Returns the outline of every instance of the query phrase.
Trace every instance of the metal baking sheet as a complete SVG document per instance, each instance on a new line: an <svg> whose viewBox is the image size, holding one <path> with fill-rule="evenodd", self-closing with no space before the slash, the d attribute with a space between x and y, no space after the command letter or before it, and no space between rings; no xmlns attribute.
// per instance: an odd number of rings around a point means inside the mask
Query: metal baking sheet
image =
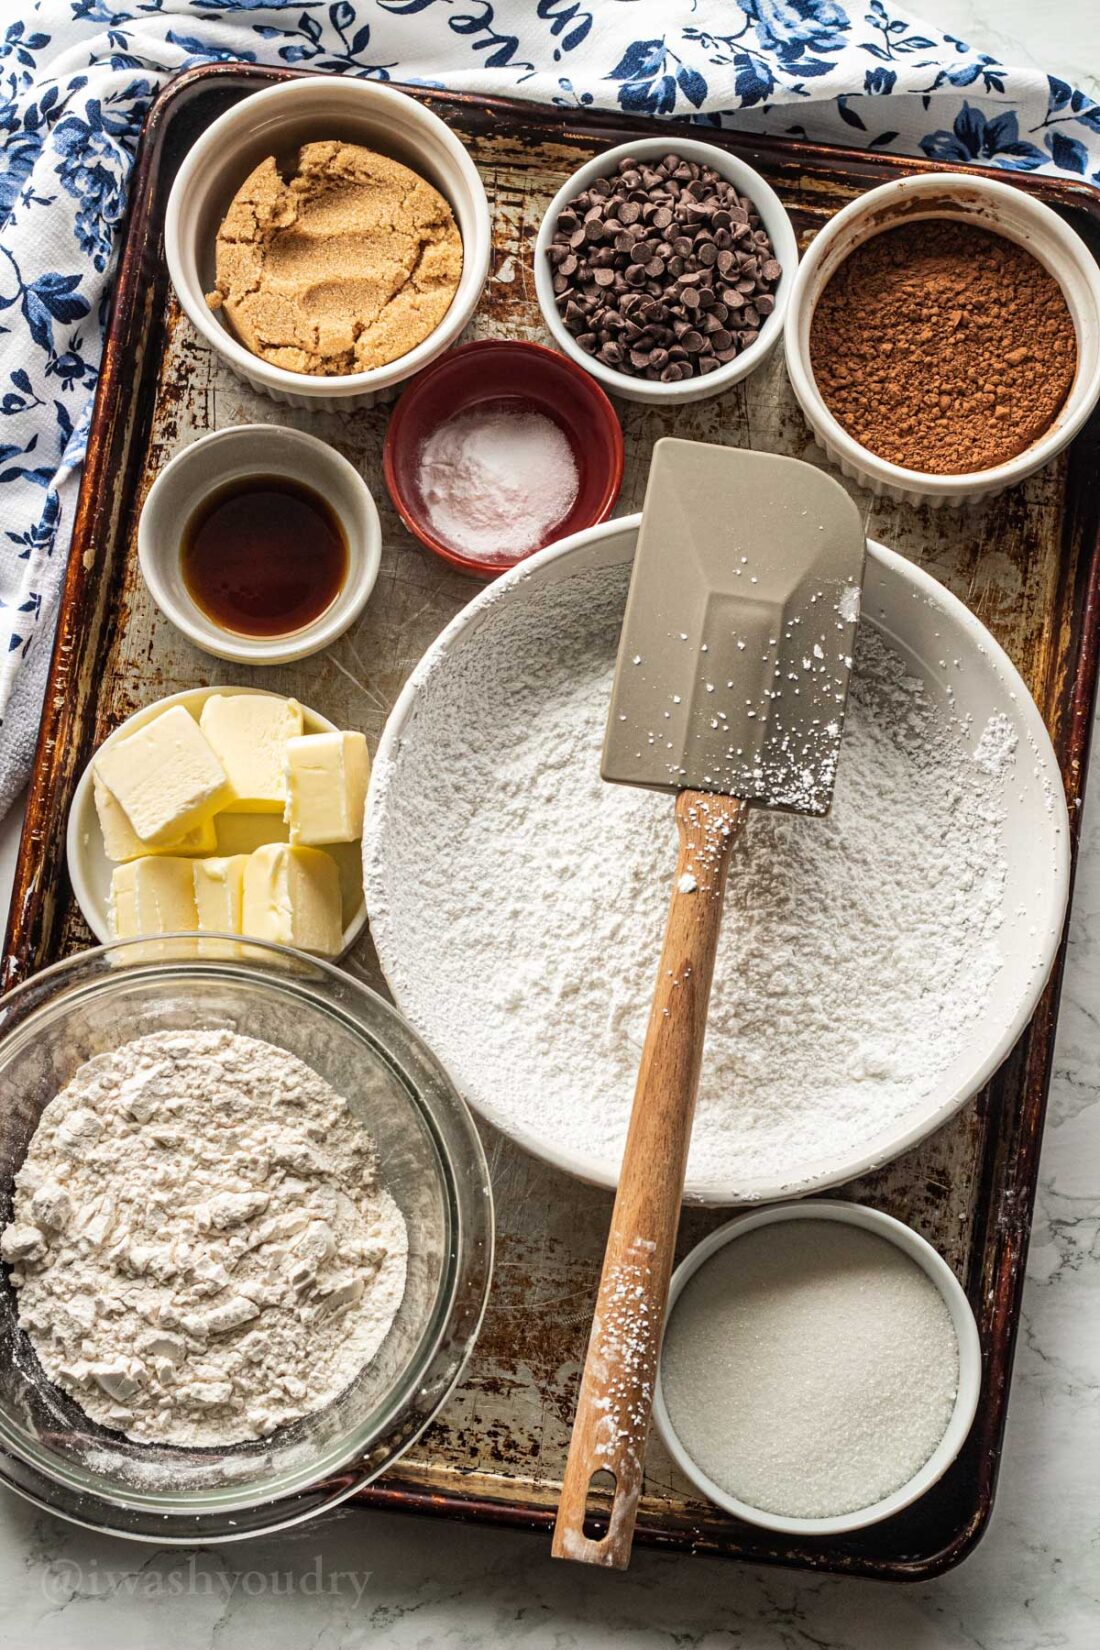
<svg viewBox="0 0 1100 1650"><path fill-rule="evenodd" d="M167 188L188 146L232 101L288 74L227 64L187 72L162 93L146 122L109 333L3 959L5 986L91 941L71 898L64 867L64 825L75 782L96 745L133 710L165 694L206 682L251 682L293 694L376 743L389 709L421 652L478 587L425 552L406 532L389 502L380 473L386 409L310 414L257 397L218 362L181 317L169 290L160 243ZM991 1512L1004 1421L1056 1016L1060 967L1028 1031L989 1087L946 1128L888 1168L839 1190L909 1221L941 1250L966 1286L980 1325L986 1367L979 1416L965 1452L941 1483L908 1513L846 1539L791 1540L745 1526L697 1498L655 1441L651 1446L637 1539L667 1548L895 1579L926 1579L966 1556ZM337 446L367 477L382 513L383 571L361 622L325 655L260 672L222 664L192 648L155 610L138 576L135 521L160 466L200 432L249 420L302 425ZM368 1504L545 1530L552 1524L611 1199L542 1165L485 1128L499 1216L499 1256L489 1315L465 1379L439 1419L395 1470L362 1494ZM964 598L1001 641L1033 689L1057 748L1073 819L1078 819L1096 677L1100 579L1097 472L1100 420L1095 417L1056 465L982 507L937 513L854 492L874 537L910 556ZM495 236L490 279L470 335L543 339L531 272L532 243L543 210L567 174L602 149L653 128L612 117L417 90L467 143L489 190ZM818 461L776 353L766 368L719 398L673 411L620 403L628 459L619 513L640 508L651 444L666 433L759 448ZM900 173L938 169L929 163L707 131L766 175L792 213L801 244L854 195ZM1021 175L996 174L1045 198L1100 250L1100 198L1087 186ZM721 1211L686 1211L682 1250L726 1217ZM368 934L347 966L382 989Z"/></svg>

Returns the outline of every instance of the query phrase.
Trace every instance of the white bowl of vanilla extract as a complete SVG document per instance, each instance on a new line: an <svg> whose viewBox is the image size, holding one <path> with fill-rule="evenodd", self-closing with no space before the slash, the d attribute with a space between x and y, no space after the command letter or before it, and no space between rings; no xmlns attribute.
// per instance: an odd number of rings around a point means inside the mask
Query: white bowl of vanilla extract
<svg viewBox="0 0 1100 1650"><path fill-rule="evenodd" d="M141 572L158 608L200 649L222 659L252 665L281 665L317 653L341 636L361 614L375 584L381 559L381 527L372 494L355 468L325 441L294 429L259 424L232 427L202 436L172 459L151 487L138 524L138 549Z"/></svg>

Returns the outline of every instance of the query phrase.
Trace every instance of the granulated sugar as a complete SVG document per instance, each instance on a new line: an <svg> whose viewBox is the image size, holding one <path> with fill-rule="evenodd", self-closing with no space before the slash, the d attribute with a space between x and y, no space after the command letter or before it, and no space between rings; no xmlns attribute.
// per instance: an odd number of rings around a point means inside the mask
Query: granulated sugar
<svg viewBox="0 0 1100 1650"><path fill-rule="evenodd" d="M686 1284L669 1320L661 1363L662 1394L674 1432L693 1461L718 1487L760 1511L797 1518L833 1517L873 1505L908 1482L930 1458L948 1428L958 1386L959 1360L957 1337L944 1299L928 1275L893 1244L866 1230L822 1220L794 1220L751 1231L718 1250Z"/></svg>
<svg viewBox="0 0 1100 1650"><path fill-rule="evenodd" d="M668 796L602 783L598 767L627 575L620 569L578 576L498 611L422 685L401 745L399 784L392 768L378 772L367 843L368 903L375 935L398 1001L468 1093L504 1124L552 1152L582 1154L591 1171L616 1174L640 1057L676 860L674 812ZM1001 841L1003 781L970 755L960 729L868 622L861 633L833 810L825 821L754 810L734 856L718 955L688 1181L742 1188L789 1183L837 1159L855 1160L929 1095L985 1004L997 970L1004 869ZM439 729L452 734L442 759Z"/></svg>

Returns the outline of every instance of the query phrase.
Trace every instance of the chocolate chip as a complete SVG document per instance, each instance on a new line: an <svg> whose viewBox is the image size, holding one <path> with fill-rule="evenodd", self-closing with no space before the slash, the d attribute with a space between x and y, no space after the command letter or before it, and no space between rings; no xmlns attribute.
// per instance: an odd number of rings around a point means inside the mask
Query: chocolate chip
<svg viewBox="0 0 1100 1650"><path fill-rule="evenodd" d="M556 307L579 346L620 372L671 384L718 369L756 339L762 319L775 310L773 291L782 269L752 204L712 168L689 162L672 150L654 164L627 156L613 173L597 179L558 215L548 254Z"/></svg>

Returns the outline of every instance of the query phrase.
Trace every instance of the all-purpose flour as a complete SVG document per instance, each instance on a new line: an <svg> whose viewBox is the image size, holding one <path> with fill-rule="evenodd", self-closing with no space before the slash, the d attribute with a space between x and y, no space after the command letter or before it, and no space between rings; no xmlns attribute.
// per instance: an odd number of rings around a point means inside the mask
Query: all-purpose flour
<svg viewBox="0 0 1100 1650"><path fill-rule="evenodd" d="M404 1294L408 1241L403 1216L377 1180L374 1144L346 1102L312 1069L283 1049L226 1030L153 1033L87 1062L45 1108L16 1181L14 1216L0 1242L18 1292L20 1320L48 1377L74 1396L91 1418L137 1439L180 1445L223 1445L270 1432L336 1399L380 1348Z"/></svg>
<svg viewBox="0 0 1100 1650"><path fill-rule="evenodd" d="M667 796L602 783L599 760L625 588L625 572L583 574L493 614L491 637L467 639L421 687L396 768L378 772L367 843L368 901L375 936L397 999L461 1084L511 1128L614 1175L625 1135L677 855L672 805ZM867 622L861 634L833 810L825 820L753 811L732 864L712 1001L688 1180L748 1187L756 1180L793 1181L827 1160L861 1153L929 1093L985 1004L1000 962L997 940L1005 875L1001 843L1004 740L997 763L972 759L957 728Z"/></svg>

